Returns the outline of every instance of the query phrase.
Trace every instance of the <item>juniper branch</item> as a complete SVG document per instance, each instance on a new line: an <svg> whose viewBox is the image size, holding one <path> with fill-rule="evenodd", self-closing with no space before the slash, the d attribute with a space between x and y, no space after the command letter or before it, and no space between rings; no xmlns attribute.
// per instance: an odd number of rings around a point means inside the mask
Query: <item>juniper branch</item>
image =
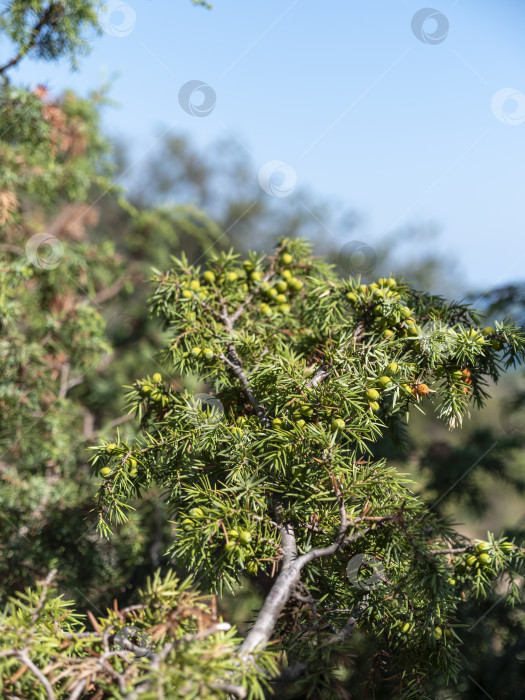
<svg viewBox="0 0 525 700"><path fill-rule="evenodd" d="M220 359L230 368L232 372L240 382L247 397L261 423L264 428L270 428L271 425L264 408L258 401L254 394L252 389L233 344L228 345L227 355L221 354Z"/></svg>
<svg viewBox="0 0 525 700"><path fill-rule="evenodd" d="M299 583L302 569L309 563L320 558L333 555L343 544L347 530L350 524L347 518L345 505L339 488L334 478L334 487L340 511L341 522L336 536L332 544L322 548L316 548L300 556L297 556L297 545L293 528L290 524L282 524L281 529L282 547L283 551L282 568L259 613L256 621L238 651L242 658L259 648L263 648L269 641L281 612L290 598L295 587Z"/></svg>

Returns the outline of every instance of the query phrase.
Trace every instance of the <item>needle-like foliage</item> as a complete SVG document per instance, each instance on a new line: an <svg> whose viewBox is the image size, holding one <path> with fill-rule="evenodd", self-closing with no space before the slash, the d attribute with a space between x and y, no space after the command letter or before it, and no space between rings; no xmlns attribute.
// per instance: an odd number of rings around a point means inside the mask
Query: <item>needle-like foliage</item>
<svg viewBox="0 0 525 700"><path fill-rule="evenodd" d="M457 608L467 598L483 598L497 577L507 580L509 604L518 598L515 564L522 558L522 549L492 538L477 545L465 541L413 494L409 480L383 460L373 460L371 446L387 431L400 433L412 410L424 410L433 403L450 428L459 426L471 407L484 405L487 382L524 357L525 337L509 320L482 329L478 315L466 305L419 293L401 279L380 279L368 286L355 279L339 279L324 261L313 257L305 241L284 239L267 259L252 253L242 263L234 252L212 255L205 270L175 257L169 272L156 272L151 311L161 319L170 339L161 357L169 374L196 375L207 382L208 393L195 395L178 391L161 373L138 380L129 390L128 401L140 421L142 436L130 443L123 439L99 447L91 463L104 480L99 493L100 531L109 536L112 523L125 523L131 500L154 484L162 486L176 528L170 554L211 592L236 591L242 577L269 576L273 584L239 652L239 659L253 658L277 637L291 669L322 697L336 697L343 684L336 672L345 657L344 644L357 628L376 639L389 660L381 672L396 678L399 693L420 698L431 678L457 679L461 666L460 631L454 625Z"/></svg>

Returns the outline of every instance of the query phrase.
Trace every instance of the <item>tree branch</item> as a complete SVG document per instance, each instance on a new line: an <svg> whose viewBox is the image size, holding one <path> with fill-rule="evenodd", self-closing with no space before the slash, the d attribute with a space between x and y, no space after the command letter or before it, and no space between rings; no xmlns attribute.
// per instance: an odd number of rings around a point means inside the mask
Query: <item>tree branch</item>
<svg viewBox="0 0 525 700"><path fill-rule="evenodd" d="M101 304L116 296L122 289L124 285L124 278L118 279L112 284L96 293L93 300L95 304Z"/></svg>
<svg viewBox="0 0 525 700"><path fill-rule="evenodd" d="M278 619L284 607L290 598L293 590L300 580L301 571L307 564L316 559L334 554L344 541L347 529L350 524L347 518L344 502L339 487L332 474L336 497L339 505L341 520L337 535L333 543L327 547L314 549L298 557L295 537L292 526L284 523L280 526L283 552L282 568L258 615L254 625L240 647L239 654L243 657L265 646L270 639Z"/></svg>
<svg viewBox="0 0 525 700"><path fill-rule="evenodd" d="M270 420L267 418L265 409L258 401L254 394L250 384L242 367L242 365L234 347L232 342L228 347L228 355L220 354L220 359L229 366L232 372L240 382L249 401L264 428L271 428Z"/></svg>
<svg viewBox="0 0 525 700"><path fill-rule="evenodd" d="M241 686L227 683L211 683L210 687L238 698L246 698L247 693L246 689Z"/></svg>
<svg viewBox="0 0 525 700"><path fill-rule="evenodd" d="M312 378L306 383L306 388L312 388L316 386L330 375L332 371L327 371L321 368L316 371L316 372Z"/></svg>
<svg viewBox="0 0 525 700"><path fill-rule="evenodd" d="M65 398L68 388L68 378L70 367L70 365L67 361L62 364L61 371L61 377L59 393L59 398Z"/></svg>
<svg viewBox="0 0 525 700"><path fill-rule="evenodd" d="M69 700L78 700L81 696L85 689L87 685L87 681L83 678L76 686L71 693L68 699Z"/></svg>
<svg viewBox="0 0 525 700"><path fill-rule="evenodd" d="M355 606L349 618L343 628L331 636L324 642L322 646L340 643L351 637L357 624L359 618L368 606L368 601L369 595L367 594L360 603Z"/></svg>
<svg viewBox="0 0 525 700"><path fill-rule="evenodd" d="M26 650L16 652L16 657L24 663L32 672L44 687L46 691L48 696L48 700L56 700L56 697L52 687L48 680L42 673L38 667L34 664L28 655Z"/></svg>
<svg viewBox="0 0 525 700"><path fill-rule="evenodd" d="M0 251L10 252L17 255L23 255L25 251L21 248L17 246L8 244L3 244L1 245L0 246Z"/></svg>
<svg viewBox="0 0 525 700"><path fill-rule="evenodd" d="M38 21L32 29L30 38L26 46L15 56L4 65L0 67L0 75L1 75L14 66L33 48L37 45L39 36L43 28L48 24L52 25L59 19L60 11L63 11L64 7L62 2L52 2L47 9L43 13ZM58 11L55 19L53 18L54 11Z"/></svg>
<svg viewBox="0 0 525 700"><path fill-rule="evenodd" d="M272 680L273 683L288 683L292 682L296 680L306 673L307 669L306 665L300 662L297 662L286 668L281 671L280 675Z"/></svg>
<svg viewBox="0 0 525 700"><path fill-rule="evenodd" d="M283 560L288 562L287 566L283 566L273 586L265 600L254 625L241 645L239 651L241 657L248 655L257 649L265 646L270 639L278 618L289 599L293 589L300 579L301 567L297 559L292 560L295 543L295 538L292 530L288 535L286 545L283 541Z"/></svg>

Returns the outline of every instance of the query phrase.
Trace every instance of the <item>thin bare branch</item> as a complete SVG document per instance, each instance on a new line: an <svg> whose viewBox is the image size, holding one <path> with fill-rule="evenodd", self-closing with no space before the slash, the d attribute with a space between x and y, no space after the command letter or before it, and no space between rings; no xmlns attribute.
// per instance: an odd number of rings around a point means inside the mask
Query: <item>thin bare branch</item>
<svg viewBox="0 0 525 700"><path fill-rule="evenodd" d="M56 696L50 683L40 670L32 661L28 655L26 650L22 650L17 652L16 657L22 661L32 672L35 676L40 682L47 692L48 700L56 700Z"/></svg>
<svg viewBox="0 0 525 700"><path fill-rule="evenodd" d="M93 300L96 304L101 304L116 296L122 289L124 285L124 279L122 278L117 280L112 284L104 289L100 290L95 296Z"/></svg>
<svg viewBox="0 0 525 700"><path fill-rule="evenodd" d="M244 698L248 695L246 689L241 686L227 683L211 683L210 687L215 689L229 694L235 697L240 698Z"/></svg>
<svg viewBox="0 0 525 700"><path fill-rule="evenodd" d="M82 680L81 682L77 683L75 687L71 693L68 699L69 700L78 700L81 696L83 692L86 687L86 680Z"/></svg>
<svg viewBox="0 0 525 700"><path fill-rule="evenodd" d="M59 393L59 398L65 398L68 388L68 379L70 367L70 362L63 362L61 369L61 377Z"/></svg>
<svg viewBox="0 0 525 700"><path fill-rule="evenodd" d="M45 603L48 589L57 573L57 569L51 569L42 584L42 592L39 599L31 618L31 623L32 625L36 622Z"/></svg>
<svg viewBox="0 0 525 700"><path fill-rule="evenodd" d="M368 595L366 595L360 603L356 605L343 628L331 636L324 642L322 646L326 646L334 644L340 643L351 637L356 627L359 618L368 606Z"/></svg>

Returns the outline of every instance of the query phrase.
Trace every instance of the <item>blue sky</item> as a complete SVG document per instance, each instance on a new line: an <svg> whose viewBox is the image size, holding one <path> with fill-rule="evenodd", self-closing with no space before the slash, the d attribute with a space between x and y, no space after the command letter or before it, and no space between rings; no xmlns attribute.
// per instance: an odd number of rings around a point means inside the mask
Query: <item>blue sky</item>
<svg viewBox="0 0 525 700"><path fill-rule="evenodd" d="M372 245L388 232L405 225L434 224L441 233L434 247L463 259L464 283L484 287L523 277L525 212L525 7L521 1L455 0L437 3L418 31L423 40L438 31L434 44L419 40L411 29L412 17L427 5L409 0L322 2L310 0L216 1L212 12L193 6L189 0L112 0L115 9L89 57L82 60L80 72L71 74L65 63L55 66L25 62L18 71L18 79L31 83L46 82L54 91L69 86L82 93L117 73L111 95L121 106L103 112L107 132L129 140L137 169L162 128L186 131L202 146L230 132L248 149L256 173L267 161L284 161L295 171L297 182L358 211L363 222L353 235ZM206 82L216 94L216 106L206 118L187 115L178 102L179 89L191 79Z"/></svg>

